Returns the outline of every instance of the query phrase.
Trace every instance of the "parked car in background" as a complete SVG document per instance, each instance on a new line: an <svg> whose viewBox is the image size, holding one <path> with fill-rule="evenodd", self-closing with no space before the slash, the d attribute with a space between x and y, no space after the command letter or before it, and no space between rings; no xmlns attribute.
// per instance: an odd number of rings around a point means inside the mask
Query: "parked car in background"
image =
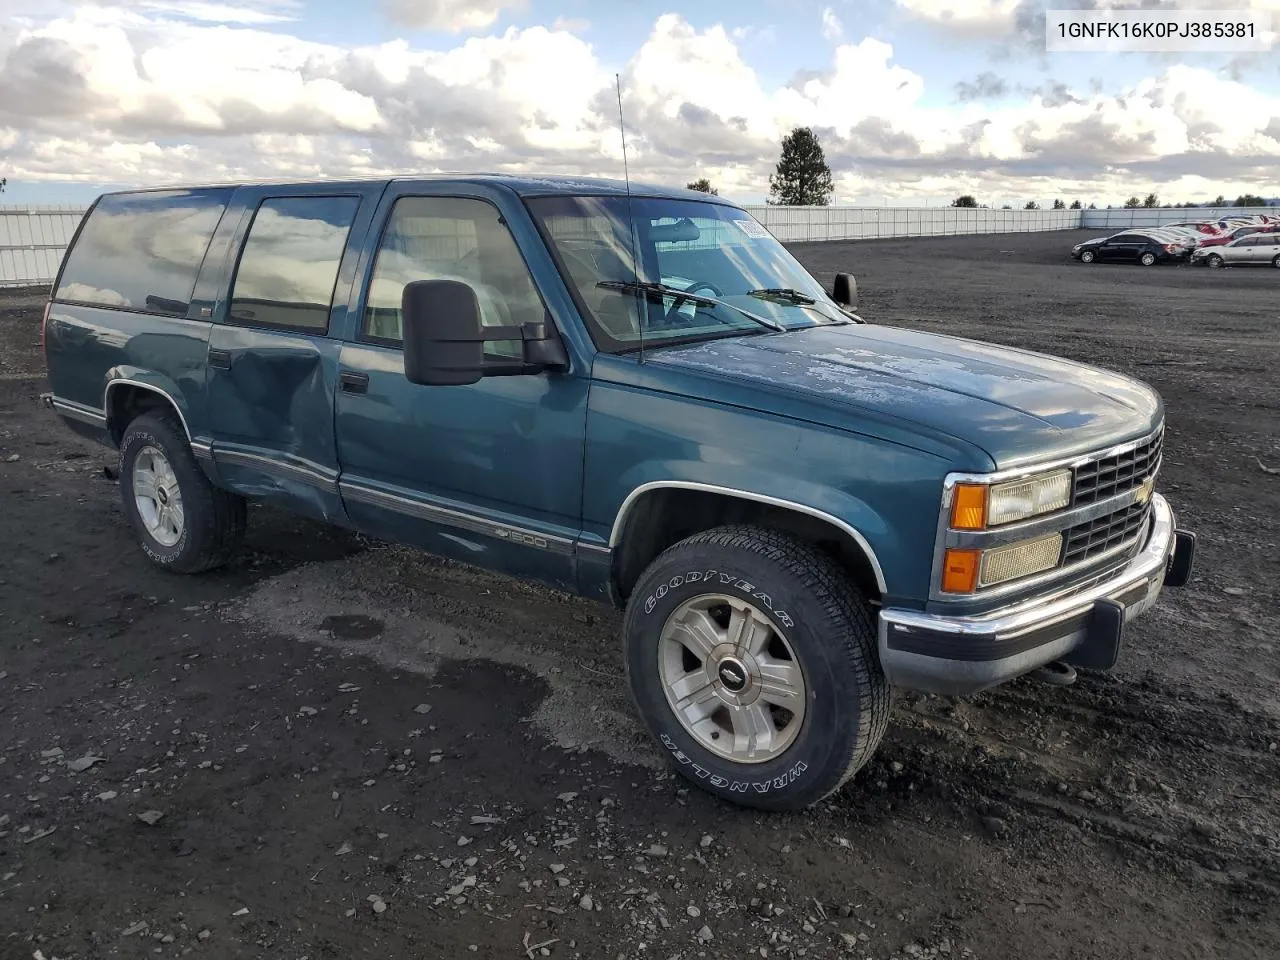
<svg viewBox="0 0 1280 960"><path fill-rule="evenodd" d="M1189 256L1191 251L1197 247L1203 235L1190 228L1171 226L1166 225L1150 230L1148 235L1157 241L1178 246Z"/></svg>
<svg viewBox="0 0 1280 960"><path fill-rule="evenodd" d="M1174 228L1184 228L1192 230L1199 234L1206 236L1215 236L1219 235L1224 231L1217 223L1211 222L1184 221L1165 225L1163 226Z"/></svg>
<svg viewBox="0 0 1280 960"><path fill-rule="evenodd" d="M1270 231L1247 235L1226 244L1200 248L1192 255L1192 264L1218 268L1229 266L1254 265L1280 267L1280 232Z"/></svg>
<svg viewBox="0 0 1280 960"><path fill-rule="evenodd" d="M1277 231L1280 227L1274 224L1254 223L1239 226L1217 237L1206 238L1199 246L1204 247L1221 246L1229 244L1234 241L1258 233L1272 233Z"/></svg>
<svg viewBox="0 0 1280 960"><path fill-rule="evenodd" d="M1088 263L1099 261L1139 263L1145 266L1152 266L1158 263L1175 261L1189 256L1189 250L1175 237L1155 235L1150 231L1127 231L1110 237L1085 241L1073 247L1071 253L1072 258Z"/></svg>

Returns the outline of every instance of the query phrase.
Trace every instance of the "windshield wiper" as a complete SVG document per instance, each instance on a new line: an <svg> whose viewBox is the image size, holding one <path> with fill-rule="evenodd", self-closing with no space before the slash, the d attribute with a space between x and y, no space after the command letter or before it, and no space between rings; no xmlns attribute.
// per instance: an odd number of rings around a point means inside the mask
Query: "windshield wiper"
<svg viewBox="0 0 1280 960"><path fill-rule="evenodd" d="M836 324L846 324L854 322L847 318L838 318L833 316L820 306L817 299L792 288L764 288L756 290L748 291L748 295L771 302L778 302L811 310L817 313L825 319Z"/></svg>
<svg viewBox="0 0 1280 960"><path fill-rule="evenodd" d="M746 295L766 300L778 300L795 305L812 305L817 303L816 299L792 288L764 288L748 291Z"/></svg>
<svg viewBox="0 0 1280 960"><path fill-rule="evenodd" d="M618 281L599 281L597 287L642 294L648 297L672 297L676 304L687 302L706 307L715 306L728 307L760 325L775 332L786 332L786 327L770 319L760 316L724 300L695 294L691 294L665 284L653 282L616 280Z"/></svg>

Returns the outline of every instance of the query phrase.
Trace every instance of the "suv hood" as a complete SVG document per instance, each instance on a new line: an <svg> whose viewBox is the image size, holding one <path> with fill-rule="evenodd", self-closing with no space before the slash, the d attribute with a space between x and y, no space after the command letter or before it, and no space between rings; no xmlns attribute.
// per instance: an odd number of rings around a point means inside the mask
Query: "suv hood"
<svg viewBox="0 0 1280 960"><path fill-rule="evenodd" d="M780 407L777 400L784 399L855 413L853 425L843 416L838 425L874 434L873 422L886 420L966 442L982 449L1000 469L1090 452L1153 432L1164 418L1159 394L1139 381L1090 366L1050 356L981 342L878 325L814 327L782 334L741 337L652 351L645 363L750 384L755 407L811 420L833 422L818 411L799 412L792 402Z"/></svg>

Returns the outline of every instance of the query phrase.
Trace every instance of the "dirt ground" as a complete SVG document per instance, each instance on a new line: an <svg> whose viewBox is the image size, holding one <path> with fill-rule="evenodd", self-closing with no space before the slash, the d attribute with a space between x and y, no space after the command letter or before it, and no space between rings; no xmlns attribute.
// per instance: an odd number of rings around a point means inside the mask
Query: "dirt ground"
<svg viewBox="0 0 1280 960"><path fill-rule="evenodd" d="M882 751L840 794L804 815L764 815L721 806L667 771L640 732L620 682L619 618L592 604L269 511L252 511L249 547L233 568L195 579L155 571L130 541L106 450L78 440L40 405L39 292L0 295L0 960L199 956L214 958L739 958L1274 958L1280 933L1279 475L1280 418L1280 270L1080 265L1065 258L1074 233L799 246L796 253L825 281L839 268L859 276L864 317L1058 353L1140 376L1163 392L1170 422L1161 487L1200 542L1198 577L1131 628L1120 668L1061 689L1023 681L968 700L900 695Z"/></svg>

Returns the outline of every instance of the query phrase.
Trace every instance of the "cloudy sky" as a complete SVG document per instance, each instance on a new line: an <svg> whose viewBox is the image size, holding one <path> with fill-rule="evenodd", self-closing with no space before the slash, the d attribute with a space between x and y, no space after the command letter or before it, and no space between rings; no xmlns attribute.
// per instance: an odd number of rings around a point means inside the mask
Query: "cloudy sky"
<svg viewBox="0 0 1280 960"><path fill-rule="evenodd" d="M0 0L0 175L9 177L4 202L81 202L108 186L273 177L319 177L459 170L530 171L622 175L613 75L622 76L633 177L671 184L706 175L728 196L747 202L763 200L781 135L798 124L818 130L835 174L838 203L942 203L963 191L993 204L1060 197L1105 205L1154 189L1165 201L1204 200L1247 191L1280 198L1280 52L1210 56L1045 54L1042 0L686 0L679 4L621 0ZM1280 28L1280 0L1055 0L1054 6L1269 9Z"/></svg>

